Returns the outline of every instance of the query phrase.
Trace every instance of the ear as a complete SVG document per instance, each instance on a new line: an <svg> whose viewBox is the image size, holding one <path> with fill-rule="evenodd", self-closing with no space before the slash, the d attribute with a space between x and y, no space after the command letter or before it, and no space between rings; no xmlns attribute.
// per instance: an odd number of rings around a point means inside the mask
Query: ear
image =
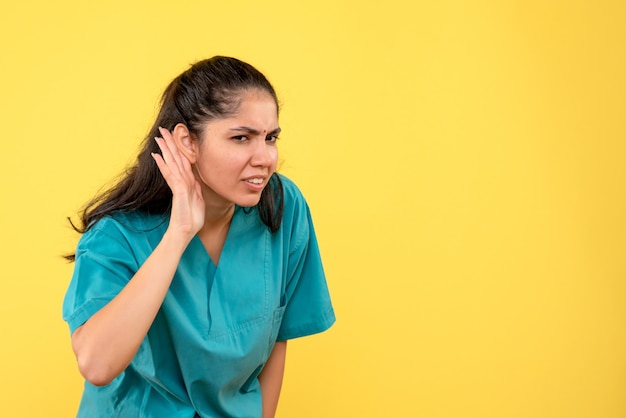
<svg viewBox="0 0 626 418"><path fill-rule="evenodd" d="M172 132L173 139L178 149L189 161L192 165L196 162L197 154L197 141L193 138L186 125L179 123L174 128Z"/></svg>

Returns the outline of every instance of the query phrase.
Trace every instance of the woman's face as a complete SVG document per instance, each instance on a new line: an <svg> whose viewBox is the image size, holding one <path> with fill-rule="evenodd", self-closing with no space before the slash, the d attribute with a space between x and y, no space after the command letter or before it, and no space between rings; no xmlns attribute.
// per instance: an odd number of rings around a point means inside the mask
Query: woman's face
<svg viewBox="0 0 626 418"><path fill-rule="evenodd" d="M208 122L197 148L196 169L203 187L203 194L207 208L235 204L245 207L255 206L259 201L261 193L276 168L278 156L276 140L280 132L276 103L270 94L261 90L252 90L242 93L239 109L234 116Z"/></svg>

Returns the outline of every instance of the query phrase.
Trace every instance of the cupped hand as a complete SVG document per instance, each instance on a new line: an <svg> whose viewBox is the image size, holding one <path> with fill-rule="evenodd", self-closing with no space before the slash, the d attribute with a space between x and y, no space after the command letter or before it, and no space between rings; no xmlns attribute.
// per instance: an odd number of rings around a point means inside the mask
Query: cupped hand
<svg viewBox="0 0 626 418"><path fill-rule="evenodd" d="M170 218L170 227L186 236L190 239L200 230L204 223L205 207L200 184L194 175L191 164L185 155L180 152L170 132L166 129L160 127L159 130L162 136L155 138L162 154L153 153L152 156L165 180L172 191L173 195L172 208Z"/></svg>

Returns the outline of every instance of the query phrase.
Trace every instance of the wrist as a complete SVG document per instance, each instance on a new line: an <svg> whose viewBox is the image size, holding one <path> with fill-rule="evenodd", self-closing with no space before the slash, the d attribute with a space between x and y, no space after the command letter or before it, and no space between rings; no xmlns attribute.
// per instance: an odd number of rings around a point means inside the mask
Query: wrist
<svg viewBox="0 0 626 418"><path fill-rule="evenodd" d="M196 233L185 232L174 228L168 227L163 236L161 240L161 245L165 247L168 253L176 254L180 256L184 252L186 248L194 237Z"/></svg>

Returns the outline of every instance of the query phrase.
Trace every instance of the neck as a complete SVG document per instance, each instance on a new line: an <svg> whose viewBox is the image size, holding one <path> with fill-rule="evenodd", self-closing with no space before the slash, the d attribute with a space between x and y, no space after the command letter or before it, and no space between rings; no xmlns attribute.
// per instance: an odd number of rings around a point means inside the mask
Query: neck
<svg viewBox="0 0 626 418"><path fill-rule="evenodd" d="M206 205L205 214L205 218L204 225L202 229L209 229L209 230L222 227L229 224L232 218L234 213L235 205L231 203L231 204L225 206L221 205L217 206Z"/></svg>
<svg viewBox="0 0 626 418"><path fill-rule="evenodd" d="M235 205L231 203L229 206L206 206L205 222L204 225L198 233L198 235L211 259L216 266L218 265L222 249L226 240L230 226L231 221L234 213Z"/></svg>

